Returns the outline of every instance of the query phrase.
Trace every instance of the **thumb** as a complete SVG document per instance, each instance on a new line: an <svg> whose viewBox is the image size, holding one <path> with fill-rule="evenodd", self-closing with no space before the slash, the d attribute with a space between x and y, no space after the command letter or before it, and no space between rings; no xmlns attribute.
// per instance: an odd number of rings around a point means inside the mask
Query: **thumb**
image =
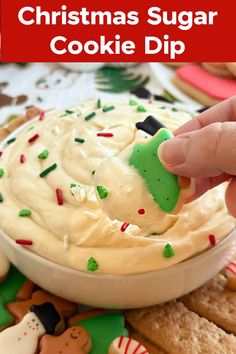
<svg viewBox="0 0 236 354"><path fill-rule="evenodd" d="M212 177L221 175L223 172L232 175L236 175L236 122L225 122L223 123L213 123L199 130L183 134L176 137L161 144L158 150L159 158L165 167L171 172L178 175L192 177Z"/></svg>

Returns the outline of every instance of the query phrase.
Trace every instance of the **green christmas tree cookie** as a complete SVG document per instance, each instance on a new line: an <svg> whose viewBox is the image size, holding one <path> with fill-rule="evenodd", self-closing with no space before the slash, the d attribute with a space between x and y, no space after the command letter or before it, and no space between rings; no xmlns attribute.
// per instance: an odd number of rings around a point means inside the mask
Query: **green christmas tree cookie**
<svg viewBox="0 0 236 354"><path fill-rule="evenodd" d="M170 212L174 211L178 203L180 195L180 189L177 176L167 171L163 166L158 157L157 151L160 144L166 140L172 138L172 134L166 129L162 128L150 139L143 143L139 143L135 145L131 156L129 159L129 164L137 169L140 175L145 181L147 187L149 191L152 195L154 200L158 205L160 209L166 212Z"/></svg>

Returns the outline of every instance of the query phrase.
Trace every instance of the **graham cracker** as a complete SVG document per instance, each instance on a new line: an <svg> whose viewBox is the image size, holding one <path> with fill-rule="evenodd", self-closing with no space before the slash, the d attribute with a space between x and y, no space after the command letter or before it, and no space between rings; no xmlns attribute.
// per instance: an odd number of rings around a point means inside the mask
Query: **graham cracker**
<svg viewBox="0 0 236 354"><path fill-rule="evenodd" d="M129 328L129 336L138 341L139 342L141 342L146 349L147 349L149 354L166 354L165 352L160 349L154 344L141 335L140 333L131 328Z"/></svg>
<svg viewBox="0 0 236 354"><path fill-rule="evenodd" d="M180 299L184 304L187 307L191 310L213 322L228 332L232 333L236 336L236 292L232 291L227 288L227 281L226 277L221 274L218 274L211 280L203 286L191 293L185 296Z"/></svg>
<svg viewBox="0 0 236 354"><path fill-rule="evenodd" d="M185 307L183 303L177 301L166 304L148 308L133 310L126 312L126 318L133 328L141 333L146 338L168 353L173 354L236 354L236 337L230 334L225 333L224 331L206 319L199 316Z"/></svg>

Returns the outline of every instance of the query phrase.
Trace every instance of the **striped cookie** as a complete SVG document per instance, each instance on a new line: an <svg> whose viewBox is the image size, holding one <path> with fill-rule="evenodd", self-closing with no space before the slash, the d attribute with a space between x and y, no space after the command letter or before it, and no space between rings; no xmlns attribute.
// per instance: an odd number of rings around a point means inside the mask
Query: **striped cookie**
<svg viewBox="0 0 236 354"><path fill-rule="evenodd" d="M227 331L236 334L236 292L231 291L227 287L227 279L221 274L219 274L203 286L195 291L181 298L181 300L185 305L187 307L201 316L206 318Z"/></svg>
<svg viewBox="0 0 236 354"><path fill-rule="evenodd" d="M132 326L150 341L154 343L169 354L236 354L236 337L226 333L208 320L199 316L193 312L188 310L181 302L173 302L164 305L141 309L133 310L126 312L126 319Z"/></svg>
<svg viewBox="0 0 236 354"><path fill-rule="evenodd" d="M114 339L111 344L109 348L108 354L149 354L149 353L145 347L139 342L130 337L127 337L121 336L119 337Z"/></svg>

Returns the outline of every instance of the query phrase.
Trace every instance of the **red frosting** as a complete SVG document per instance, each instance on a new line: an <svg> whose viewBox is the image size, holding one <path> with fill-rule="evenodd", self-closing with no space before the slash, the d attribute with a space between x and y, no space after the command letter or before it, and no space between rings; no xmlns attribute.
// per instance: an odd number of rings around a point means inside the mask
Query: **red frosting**
<svg viewBox="0 0 236 354"><path fill-rule="evenodd" d="M236 79L231 79L219 77L208 72L199 66L190 64L179 68L176 71L177 76L183 81L206 94L209 96L218 100L223 100L235 95L236 95Z"/></svg>

